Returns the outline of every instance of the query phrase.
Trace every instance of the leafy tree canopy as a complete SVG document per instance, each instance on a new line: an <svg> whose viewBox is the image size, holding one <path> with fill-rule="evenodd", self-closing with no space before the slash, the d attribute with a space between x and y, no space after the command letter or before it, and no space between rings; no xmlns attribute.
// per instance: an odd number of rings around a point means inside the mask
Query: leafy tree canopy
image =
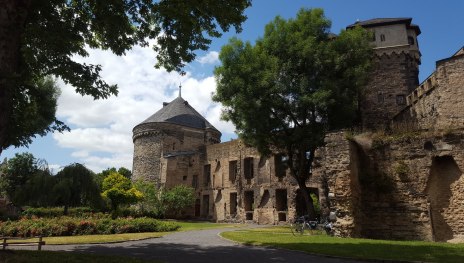
<svg viewBox="0 0 464 263"><path fill-rule="evenodd" d="M120 174L116 172L110 172L109 176L108 176L103 180L102 189L103 190L102 197L110 199L112 211L117 211L118 207L123 204L130 204L134 203L143 198L143 194L134 187L129 179Z"/></svg>
<svg viewBox="0 0 464 263"><path fill-rule="evenodd" d="M5 149L10 146L20 147L29 145L37 135L44 136L49 132L54 131L64 132L70 129L62 122L56 119L55 115L57 107L57 101L60 91L56 84L55 80L49 76L44 78L31 81L31 83L20 84L13 94L13 111L10 117L10 123L12 124L8 130L5 141L1 148Z"/></svg>
<svg viewBox="0 0 464 263"><path fill-rule="evenodd" d="M65 207L65 215L67 212L68 207L90 206L98 209L101 205L100 189L93 179L94 173L83 165L78 163L74 163L66 166L55 176L56 182L53 189L55 200L55 205L60 205Z"/></svg>
<svg viewBox="0 0 464 263"><path fill-rule="evenodd" d="M44 129L42 124L32 129L19 129L20 134L12 137L11 127L16 125L25 126L23 119L12 117L21 113L21 105L31 94L40 93L42 81L48 76L52 75L75 87L77 93L91 96L96 99L105 98L117 94L117 86L106 83L100 76L101 66L75 62L75 55L88 56L86 47L110 50L120 56L135 45L147 46L152 39L157 43L152 47L157 53L156 67L163 67L170 71L180 71L185 64L194 60L196 50L206 50L211 42L211 38L221 36L221 31L227 31L233 26L237 32L241 31L241 23L245 20L244 9L251 5L251 0L213 0L191 1L167 0L107 0L103 1L81 0L0 0L0 64L0 151L11 145L24 145L29 143L30 134L41 134L53 130L63 131L66 127L52 118L46 118L50 126Z"/></svg>
<svg viewBox="0 0 464 263"><path fill-rule="evenodd" d="M178 185L165 192L164 196L164 200L166 204L167 213L172 214L178 217L184 209L192 207L195 201L195 192L193 188L183 185Z"/></svg>
<svg viewBox="0 0 464 263"><path fill-rule="evenodd" d="M361 28L346 31L342 30L337 37L330 33L331 22L325 17L322 9L301 9L295 19L285 20L278 16L265 27L264 36L253 45L235 38L222 48L219 58L223 64L215 69L217 80L217 91L212 99L223 104L223 118L234 123L240 136L245 142L254 146L265 155L275 152L282 153L287 156L290 173L296 180L303 193L308 211L314 217L314 208L305 183L310 175L312 161L316 148L322 145L324 137L327 131L352 125L355 120L358 107L358 96L367 79L372 51L368 33Z"/></svg>
<svg viewBox="0 0 464 263"><path fill-rule="evenodd" d="M48 202L49 201L46 195L46 189L52 188L53 180L45 160L37 159L30 153L17 153L14 157L3 162L1 169L3 190L13 204L21 205L28 204L29 201L33 201L30 205L40 205Z"/></svg>

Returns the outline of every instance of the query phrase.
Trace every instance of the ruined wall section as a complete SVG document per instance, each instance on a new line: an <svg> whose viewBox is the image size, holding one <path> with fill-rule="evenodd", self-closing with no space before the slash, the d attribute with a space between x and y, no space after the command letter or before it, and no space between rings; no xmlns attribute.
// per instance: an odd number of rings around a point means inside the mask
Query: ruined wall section
<svg viewBox="0 0 464 263"><path fill-rule="evenodd" d="M348 135L344 132L335 132L327 134L325 141L325 146L316 151L313 169L313 180L320 182L322 192L320 195L322 214L327 217L330 212L336 212L337 218L335 230L337 236L345 236L356 237L360 236L360 229L362 225L359 221L361 210L359 209L360 193L357 168L358 161L356 152L353 154L354 149L352 144L347 138Z"/></svg>
<svg viewBox="0 0 464 263"><path fill-rule="evenodd" d="M437 130L461 128L464 127L464 77L464 54L459 54L437 62L437 70L407 97L407 107L394 117L393 126L404 126L414 129L422 129Z"/></svg>
<svg viewBox="0 0 464 263"><path fill-rule="evenodd" d="M217 221L253 221L262 224L274 224L280 222L288 222L294 218L296 212L294 200L296 195L296 182L288 175L276 176L275 156L265 157L261 156L255 148L249 147L239 140L207 146L204 166L210 167L211 171L210 179L211 183L205 183L205 176L203 176L203 188L200 195L209 196L210 211L214 211L213 218Z"/></svg>
<svg viewBox="0 0 464 263"><path fill-rule="evenodd" d="M464 131L456 130L444 135L423 132L412 135L381 136L369 134L365 134L352 137L345 135L341 132L328 134L325 147L317 151L313 176L327 180L327 200L323 203L328 210L335 211L338 218L335 224L336 235L385 239L444 241L464 237L464 210L461 206L464 202Z"/></svg>

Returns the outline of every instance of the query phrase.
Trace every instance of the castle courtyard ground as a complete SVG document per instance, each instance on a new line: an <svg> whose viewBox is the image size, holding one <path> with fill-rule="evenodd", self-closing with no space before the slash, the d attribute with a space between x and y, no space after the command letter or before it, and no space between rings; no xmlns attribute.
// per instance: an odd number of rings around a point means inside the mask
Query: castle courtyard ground
<svg viewBox="0 0 464 263"><path fill-rule="evenodd" d="M311 255L300 252L266 247L248 246L235 243L220 237L219 233L232 230L230 229L214 229L182 232L178 232L159 238L108 244L76 245L45 245L42 250L57 251L65 251L69 252L90 254L90 253L116 256L120 255L150 260L158 260L162 262L173 263L181 262L204 263L212 262L217 263L273 262L303 262L307 263L312 262L328 263L353 262L365 262L359 261ZM250 227L259 227L257 226L247 226Z"/></svg>

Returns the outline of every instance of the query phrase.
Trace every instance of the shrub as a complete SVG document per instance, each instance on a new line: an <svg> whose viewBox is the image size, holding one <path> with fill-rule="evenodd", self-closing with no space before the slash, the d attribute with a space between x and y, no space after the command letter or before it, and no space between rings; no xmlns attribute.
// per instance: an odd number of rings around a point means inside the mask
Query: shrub
<svg viewBox="0 0 464 263"><path fill-rule="evenodd" d="M24 216L29 218L34 217L47 217L45 218L59 217L64 215L64 211L62 207L37 208L33 208L31 207L26 209L21 213L23 217ZM88 207L73 207L75 208L70 208L68 211L68 216L73 217L85 217L94 216L96 211Z"/></svg>
<svg viewBox="0 0 464 263"><path fill-rule="evenodd" d="M101 234L135 233L142 232L159 232L174 231L181 227L177 224L172 222L165 222L154 219L143 217L134 219L128 218L110 219L109 217L101 218L90 218L86 219L66 217L61 217L57 218L36 218L28 219L24 218L17 221L10 221L0 222L0 236L27 237L40 235L45 236L65 236L78 235Z"/></svg>

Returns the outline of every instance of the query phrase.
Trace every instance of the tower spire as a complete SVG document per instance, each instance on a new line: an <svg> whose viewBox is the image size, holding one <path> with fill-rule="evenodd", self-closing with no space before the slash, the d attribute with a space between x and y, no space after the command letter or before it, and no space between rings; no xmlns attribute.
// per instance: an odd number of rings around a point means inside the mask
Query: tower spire
<svg viewBox="0 0 464 263"><path fill-rule="evenodd" d="M181 97L181 92L182 86L180 82L179 89L179 97Z"/></svg>

